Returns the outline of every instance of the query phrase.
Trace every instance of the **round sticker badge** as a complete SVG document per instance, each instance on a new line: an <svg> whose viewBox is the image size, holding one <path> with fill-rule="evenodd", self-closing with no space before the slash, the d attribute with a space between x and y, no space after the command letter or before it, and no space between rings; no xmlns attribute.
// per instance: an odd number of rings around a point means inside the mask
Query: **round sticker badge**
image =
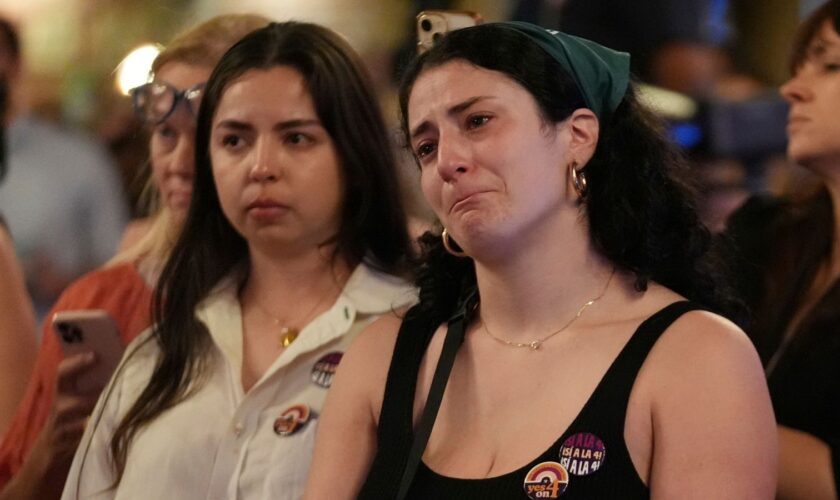
<svg viewBox="0 0 840 500"><path fill-rule="evenodd" d="M274 432L280 436L288 436L293 434L305 425L311 419L311 412L309 407L304 404L297 404L283 411L279 417L275 421L273 425Z"/></svg>
<svg viewBox="0 0 840 500"><path fill-rule="evenodd" d="M566 470L560 463L554 462L542 462L531 469L526 476L523 485L526 494L531 500L548 499L555 499L564 493L568 486L569 482L569 476Z"/></svg>
<svg viewBox="0 0 840 500"><path fill-rule="evenodd" d="M311 375L312 382L323 388L329 388L338 365L344 353L336 351L327 354L323 356L314 364Z"/></svg>
<svg viewBox="0 0 840 500"><path fill-rule="evenodd" d="M571 436L564 441L559 452L560 458L560 462L570 474L574 475L583 476L591 474L598 471L602 465L605 458L605 447L603 441L596 435L589 433L578 433Z"/></svg>

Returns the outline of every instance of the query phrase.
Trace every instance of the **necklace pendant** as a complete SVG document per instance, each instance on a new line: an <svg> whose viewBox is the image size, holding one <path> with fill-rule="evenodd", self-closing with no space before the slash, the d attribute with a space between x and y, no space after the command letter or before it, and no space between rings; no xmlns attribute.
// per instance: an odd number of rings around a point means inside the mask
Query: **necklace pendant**
<svg viewBox="0 0 840 500"><path fill-rule="evenodd" d="M528 346L529 347L534 351L538 350L540 347L542 342L538 340L536 340L529 343Z"/></svg>
<svg viewBox="0 0 840 500"><path fill-rule="evenodd" d="M299 330L295 328L291 327L282 327L280 330L279 339L279 343L281 347L285 348L292 344L295 341L299 334Z"/></svg>

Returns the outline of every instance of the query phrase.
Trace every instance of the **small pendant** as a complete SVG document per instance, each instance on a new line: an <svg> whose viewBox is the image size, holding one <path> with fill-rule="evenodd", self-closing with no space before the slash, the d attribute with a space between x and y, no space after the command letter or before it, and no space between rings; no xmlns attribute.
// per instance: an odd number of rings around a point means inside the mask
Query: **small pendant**
<svg viewBox="0 0 840 500"><path fill-rule="evenodd" d="M280 331L279 340L280 345L284 348L288 347L295 341L299 334L299 332L296 328L290 327L282 327Z"/></svg>
<svg viewBox="0 0 840 500"><path fill-rule="evenodd" d="M528 345L531 349L535 351L539 349L541 345L542 342L538 340L535 340L528 344Z"/></svg>

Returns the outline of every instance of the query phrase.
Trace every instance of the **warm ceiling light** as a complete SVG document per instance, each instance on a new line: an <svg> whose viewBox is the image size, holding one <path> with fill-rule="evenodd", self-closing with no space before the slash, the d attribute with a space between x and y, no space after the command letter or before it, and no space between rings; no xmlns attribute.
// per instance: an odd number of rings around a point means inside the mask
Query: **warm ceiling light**
<svg viewBox="0 0 840 500"><path fill-rule="evenodd" d="M152 64L162 48L153 44L146 44L135 49L128 54L119 64L116 70L116 86L123 95L129 95L129 90L149 81Z"/></svg>
<svg viewBox="0 0 840 500"><path fill-rule="evenodd" d="M694 100L686 95L655 86L641 83L638 87L642 102L648 106L653 112L667 119L676 120L687 120L693 118L697 112L698 106Z"/></svg>

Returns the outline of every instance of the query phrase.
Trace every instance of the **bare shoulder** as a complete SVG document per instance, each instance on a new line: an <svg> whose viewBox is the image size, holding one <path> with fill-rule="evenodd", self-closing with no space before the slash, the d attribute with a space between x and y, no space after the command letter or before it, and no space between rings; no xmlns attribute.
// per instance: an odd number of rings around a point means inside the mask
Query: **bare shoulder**
<svg viewBox="0 0 840 500"><path fill-rule="evenodd" d="M669 326L654 346L643 366L638 378L641 400L649 410L649 420L653 434L652 440L651 490L654 496L665 498L699 498L704 486L714 482L727 494L719 498L771 498L775 482L776 434L772 408L762 368L756 351L743 331L726 318L707 311L695 310L682 315Z"/></svg>
<svg viewBox="0 0 840 500"><path fill-rule="evenodd" d="M744 366L753 369L760 366L757 354L751 342L743 331L731 321L717 314L703 310L689 311L676 320L663 335L655 349L659 351L651 354L670 359L672 363L681 364L685 362L703 362L697 369L713 369L726 367L732 364Z"/></svg>
<svg viewBox="0 0 840 500"><path fill-rule="evenodd" d="M389 362L405 312L401 310L382 315L365 328L354 340L342 361L342 366L348 359L369 362L385 359Z"/></svg>
<svg viewBox="0 0 840 500"><path fill-rule="evenodd" d="M2 264L4 270L16 268L17 264L14 247L10 236L5 227L0 226L0 264Z"/></svg>
<svg viewBox="0 0 840 500"><path fill-rule="evenodd" d="M384 314L364 329L355 339L343 357L337 371L331 392L341 394L342 399L347 398L366 402L375 421L377 421L382 402L388 372L399 329L404 315L404 311L394 313Z"/></svg>
<svg viewBox="0 0 840 500"><path fill-rule="evenodd" d="M736 324L722 316L702 309L687 312L676 319L666 330L656 344L651 354L652 364L681 365L686 362L704 360L703 364L698 368L711 368L733 362L741 363L748 361L751 369L759 363L756 351L745 333ZM638 305L646 318L673 303L686 300L684 297L658 284L653 284Z"/></svg>

